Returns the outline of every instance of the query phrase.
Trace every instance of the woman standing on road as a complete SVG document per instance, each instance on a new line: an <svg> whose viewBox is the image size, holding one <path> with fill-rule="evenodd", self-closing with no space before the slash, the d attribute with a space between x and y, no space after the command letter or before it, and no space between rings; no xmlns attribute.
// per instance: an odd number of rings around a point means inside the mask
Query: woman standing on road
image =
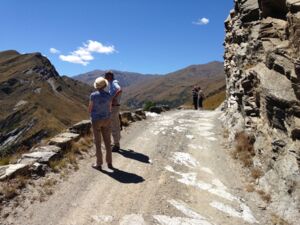
<svg viewBox="0 0 300 225"><path fill-rule="evenodd" d="M113 169L112 163L112 159L111 140L110 135L111 137L111 104L112 96L103 89L108 85L108 81L102 77L98 77L94 82L94 86L97 90L90 95L89 111L91 118L94 137L96 148L96 163L91 166L94 168L100 170L102 169L103 160L102 156L101 145L101 133L103 138L106 150L106 161L109 168Z"/></svg>

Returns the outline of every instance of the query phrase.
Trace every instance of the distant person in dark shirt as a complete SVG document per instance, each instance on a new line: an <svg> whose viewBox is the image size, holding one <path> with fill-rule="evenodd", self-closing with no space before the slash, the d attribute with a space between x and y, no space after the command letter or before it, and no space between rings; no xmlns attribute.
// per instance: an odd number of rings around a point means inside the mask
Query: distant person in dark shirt
<svg viewBox="0 0 300 225"><path fill-rule="evenodd" d="M198 108L198 91L199 91L197 86L194 86L192 90L192 94L194 109L197 110Z"/></svg>
<svg viewBox="0 0 300 225"><path fill-rule="evenodd" d="M94 82L94 86L97 90L90 95L89 111L91 118L96 148L96 163L91 166L94 168L100 170L102 169L103 160L102 156L101 145L101 135L102 135L106 150L106 161L109 168L113 169L112 162L111 136L111 108L112 96L107 92L103 89L108 85L108 81L102 77L98 77Z"/></svg>

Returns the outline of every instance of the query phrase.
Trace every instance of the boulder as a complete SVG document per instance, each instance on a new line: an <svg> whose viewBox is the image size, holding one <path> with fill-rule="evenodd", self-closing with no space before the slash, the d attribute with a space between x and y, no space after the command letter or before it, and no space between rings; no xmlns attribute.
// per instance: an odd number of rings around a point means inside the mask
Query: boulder
<svg viewBox="0 0 300 225"><path fill-rule="evenodd" d="M25 164L21 164L17 163L19 164L11 164L3 166L0 166L0 181L2 181L8 178L14 177L18 175L22 175L27 173L28 171L29 166Z"/></svg>
<svg viewBox="0 0 300 225"><path fill-rule="evenodd" d="M82 121L78 123L77 123L71 127L69 129L70 132L76 133L81 135L85 135L90 133L91 129L91 121L89 120L84 120Z"/></svg>
<svg viewBox="0 0 300 225"><path fill-rule="evenodd" d="M165 111L163 107L159 106L154 106L150 107L149 111L152 112L159 114L160 114L160 113Z"/></svg>
<svg viewBox="0 0 300 225"><path fill-rule="evenodd" d="M254 21L259 20L259 5L257 0L245 0L247 1L243 1L243 2L240 6L241 17L241 21L245 23Z"/></svg>
<svg viewBox="0 0 300 225"><path fill-rule="evenodd" d="M73 133L69 132L65 132L65 133L58 134L58 135L51 139L50 138L49 145L54 145L60 147L61 149L65 149L69 148L71 144L73 141L77 141L80 137L80 135L78 134Z"/></svg>
<svg viewBox="0 0 300 225"><path fill-rule="evenodd" d="M143 119L146 119L146 115L144 110L140 109L137 110L136 109L134 113L139 116Z"/></svg>
<svg viewBox="0 0 300 225"><path fill-rule="evenodd" d="M135 113L134 112L132 116L134 121L140 121L144 119L139 115Z"/></svg>
<svg viewBox="0 0 300 225"><path fill-rule="evenodd" d="M45 152L35 152L24 154L22 156L20 160L19 159L19 163L25 164L29 164L31 165L35 163L36 162L44 164L49 164L49 162L58 158L59 158L59 154L55 152L49 152L43 151Z"/></svg>
<svg viewBox="0 0 300 225"><path fill-rule="evenodd" d="M72 138L66 137L62 137L59 136L55 137L51 139L50 138L49 145L54 145L59 147L64 150L70 147L72 140L73 142Z"/></svg>
<svg viewBox="0 0 300 225"><path fill-rule="evenodd" d="M46 146L41 146L35 147L30 150L30 152L52 152L59 153L61 152L61 148L57 146L53 145L44 145Z"/></svg>
<svg viewBox="0 0 300 225"><path fill-rule="evenodd" d="M125 111L120 113L121 117L121 120L124 121L130 122L134 122L133 114L129 111Z"/></svg>

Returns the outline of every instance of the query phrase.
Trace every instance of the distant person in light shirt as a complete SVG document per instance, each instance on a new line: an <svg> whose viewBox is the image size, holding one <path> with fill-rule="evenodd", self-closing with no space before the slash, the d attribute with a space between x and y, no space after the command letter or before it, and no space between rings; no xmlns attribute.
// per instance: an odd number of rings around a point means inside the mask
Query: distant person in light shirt
<svg viewBox="0 0 300 225"><path fill-rule="evenodd" d="M107 92L103 90L108 86L108 81L102 77L98 77L94 82L94 86L97 90L90 95L89 111L91 118L94 137L96 148L96 163L91 166L94 168L100 170L102 170L103 159L102 155L101 146L101 135L102 135L104 142L106 150L106 161L109 169L113 169L112 162L111 136L111 106L112 96Z"/></svg>
<svg viewBox="0 0 300 225"><path fill-rule="evenodd" d="M198 88L198 109L201 110L202 110L203 106L203 101L205 97L203 92L200 86Z"/></svg>
<svg viewBox="0 0 300 225"><path fill-rule="evenodd" d="M109 92L112 97L111 119L111 125L113 141L113 151L116 152L120 150L120 145L121 133L120 135L121 130L119 114L120 110L120 103L122 91L118 81L116 80L112 71L109 71L105 73L105 79L107 79L109 83Z"/></svg>

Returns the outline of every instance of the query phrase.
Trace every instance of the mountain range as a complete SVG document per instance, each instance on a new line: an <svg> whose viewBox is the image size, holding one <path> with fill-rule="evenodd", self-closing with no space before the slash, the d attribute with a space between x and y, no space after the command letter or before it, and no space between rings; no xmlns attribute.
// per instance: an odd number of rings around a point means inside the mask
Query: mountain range
<svg viewBox="0 0 300 225"><path fill-rule="evenodd" d="M185 104L191 104L191 91L194 85L198 85L202 87L207 97L217 94L225 90L225 79L223 63L215 61L207 64L197 65L193 65L177 71L163 75L153 75L119 71L113 70L115 77L120 83L120 84L124 89L122 99L123 107L133 108L142 107L148 100L159 104L167 104L172 107L176 107ZM91 85L97 77L102 76L106 72L102 70L97 70L75 76L73 78Z"/></svg>

